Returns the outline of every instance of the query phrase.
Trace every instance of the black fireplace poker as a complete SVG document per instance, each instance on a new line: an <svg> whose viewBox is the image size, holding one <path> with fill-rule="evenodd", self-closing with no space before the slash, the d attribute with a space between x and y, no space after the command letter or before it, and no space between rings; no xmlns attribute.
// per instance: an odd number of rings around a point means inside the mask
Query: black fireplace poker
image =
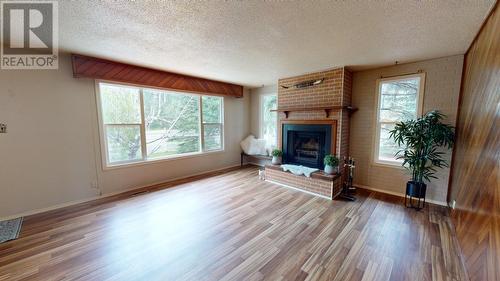
<svg viewBox="0 0 500 281"><path fill-rule="evenodd" d="M345 179L341 193L339 196L342 200L343 199L350 201L355 201L356 199L353 194L354 192L355 194L356 189L353 185L353 172L355 167L355 163L354 158L350 157L344 157L343 162L344 160L344 171L348 170L347 171L347 177L345 177Z"/></svg>

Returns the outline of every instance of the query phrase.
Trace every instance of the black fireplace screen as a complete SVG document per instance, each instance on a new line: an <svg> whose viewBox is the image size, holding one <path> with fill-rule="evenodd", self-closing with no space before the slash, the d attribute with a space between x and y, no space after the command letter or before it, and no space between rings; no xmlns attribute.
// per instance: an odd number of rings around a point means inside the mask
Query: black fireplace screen
<svg viewBox="0 0 500 281"><path fill-rule="evenodd" d="M292 150L293 156L302 161L317 161L320 156L322 143L321 142L322 136L318 134L309 134L301 132L294 132L294 144L293 142L294 149Z"/></svg>
<svg viewBox="0 0 500 281"><path fill-rule="evenodd" d="M293 164L322 169L324 168L323 159L325 155L330 154L331 140L331 125L309 125L287 124L283 124L283 153L284 151L283 162L286 164Z"/></svg>

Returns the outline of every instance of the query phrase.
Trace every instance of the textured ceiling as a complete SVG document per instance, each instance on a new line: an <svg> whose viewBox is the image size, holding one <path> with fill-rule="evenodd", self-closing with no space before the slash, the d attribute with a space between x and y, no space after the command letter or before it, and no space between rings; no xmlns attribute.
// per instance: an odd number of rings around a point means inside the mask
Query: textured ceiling
<svg viewBox="0 0 500 281"><path fill-rule="evenodd" d="M407 62L464 53L495 0L457 1L440 0L426 1L401 0L397 1L295 1L291 2L237 1L169 1L165 2L149 1L59 1L60 50L105 58L165 70L251 86L275 84L278 78L345 65L358 69L391 64L395 61Z"/></svg>

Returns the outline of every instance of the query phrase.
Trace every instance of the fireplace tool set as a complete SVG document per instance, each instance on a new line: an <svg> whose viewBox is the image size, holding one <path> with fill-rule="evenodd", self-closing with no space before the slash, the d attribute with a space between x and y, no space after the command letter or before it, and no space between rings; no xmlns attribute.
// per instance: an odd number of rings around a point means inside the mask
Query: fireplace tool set
<svg viewBox="0 0 500 281"><path fill-rule="evenodd" d="M356 199L353 195L354 192L355 194L356 189L353 185L353 174L355 166L355 163L354 158L350 157L344 157L343 162L344 160L344 171L348 170L347 171L347 175L343 184L343 187L340 196L340 198L345 199L351 201L355 201Z"/></svg>

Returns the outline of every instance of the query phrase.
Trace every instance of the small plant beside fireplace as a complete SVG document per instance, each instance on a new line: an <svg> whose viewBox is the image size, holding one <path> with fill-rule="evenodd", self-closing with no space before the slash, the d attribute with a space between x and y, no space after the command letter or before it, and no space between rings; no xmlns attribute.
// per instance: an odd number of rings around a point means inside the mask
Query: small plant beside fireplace
<svg viewBox="0 0 500 281"><path fill-rule="evenodd" d="M272 154L272 164L277 165L281 164L282 160L281 161L283 153L280 149L274 149L271 154Z"/></svg>
<svg viewBox="0 0 500 281"><path fill-rule="evenodd" d="M423 198L425 205L426 185L423 180L430 182L432 178L438 178L434 175L437 168L447 167L449 165L443 157L444 152L439 150L440 147L449 149L453 147L454 141L454 127L441 122L445 115L437 111L430 111L422 117L415 120L410 120L397 123L394 129L390 131L390 136L402 149L396 153L396 158L403 160L402 165L412 173L412 179L407 182L406 197L410 196L410 206L420 210L424 205L420 206L420 199ZM412 206L412 197L418 198L417 206Z"/></svg>
<svg viewBox="0 0 500 281"><path fill-rule="evenodd" d="M338 168L339 160L335 155L326 155L324 158L324 162L325 166L324 171L326 174L333 174L338 172Z"/></svg>

